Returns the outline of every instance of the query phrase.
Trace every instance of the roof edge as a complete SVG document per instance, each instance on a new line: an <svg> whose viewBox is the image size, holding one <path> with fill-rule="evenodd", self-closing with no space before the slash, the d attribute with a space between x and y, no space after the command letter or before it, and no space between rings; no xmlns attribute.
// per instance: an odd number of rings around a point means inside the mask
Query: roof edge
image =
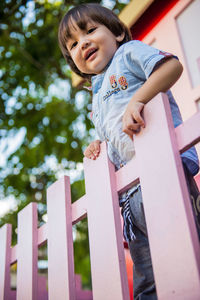
<svg viewBox="0 0 200 300"><path fill-rule="evenodd" d="M154 1L155 0L142 0L144 1L138 0L133 0L127 5L126 5L119 15L120 20L129 28L133 25Z"/></svg>

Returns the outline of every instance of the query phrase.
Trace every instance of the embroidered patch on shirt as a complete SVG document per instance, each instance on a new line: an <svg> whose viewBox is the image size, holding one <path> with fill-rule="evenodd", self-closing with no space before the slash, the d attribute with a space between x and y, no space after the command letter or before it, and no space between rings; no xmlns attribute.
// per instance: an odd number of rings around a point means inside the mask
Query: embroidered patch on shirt
<svg viewBox="0 0 200 300"><path fill-rule="evenodd" d="M117 87L117 83L116 76L115 75L111 75L109 79L110 79L110 83L112 88L116 88Z"/></svg>
<svg viewBox="0 0 200 300"><path fill-rule="evenodd" d="M124 90L128 88L128 84L126 79L125 76L121 76L118 80L118 81L120 85L122 90Z"/></svg>
<svg viewBox="0 0 200 300"><path fill-rule="evenodd" d="M107 91L105 95L103 97L103 101L107 100L108 98L114 94L116 94L122 90L126 90L128 87L128 83L125 76L120 76L117 82L117 79L115 75L111 75L109 78L110 80L110 84L113 90L111 90Z"/></svg>

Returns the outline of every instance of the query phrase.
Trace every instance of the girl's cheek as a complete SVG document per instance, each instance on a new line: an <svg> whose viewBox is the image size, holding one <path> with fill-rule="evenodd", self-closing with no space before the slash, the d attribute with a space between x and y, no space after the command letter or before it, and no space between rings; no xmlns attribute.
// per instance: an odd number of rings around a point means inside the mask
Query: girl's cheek
<svg viewBox="0 0 200 300"><path fill-rule="evenodd" d="M79 62L81 58L80 52L77 50L74 54L72 58L73 60Z"/></svg>

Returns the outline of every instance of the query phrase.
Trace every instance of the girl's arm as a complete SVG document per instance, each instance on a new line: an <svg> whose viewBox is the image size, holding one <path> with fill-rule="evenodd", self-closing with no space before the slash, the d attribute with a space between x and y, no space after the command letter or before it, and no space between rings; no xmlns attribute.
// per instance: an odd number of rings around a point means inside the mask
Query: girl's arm
<svg viewBox="0 0 200 300"><path fill-rule="evenodd" d="M182 65L177 59L173 58L169 58L157 68L155 70L146 81L141 88L139 88L130 101L127 107L123 116L123 132L127 133L132 140L133 138L133 133L137 133L140 129L140 128L145 126L144 120L141 114L145 104L147 103L160 92L166 92L178 80L182 73L183 69Z"/></svg>

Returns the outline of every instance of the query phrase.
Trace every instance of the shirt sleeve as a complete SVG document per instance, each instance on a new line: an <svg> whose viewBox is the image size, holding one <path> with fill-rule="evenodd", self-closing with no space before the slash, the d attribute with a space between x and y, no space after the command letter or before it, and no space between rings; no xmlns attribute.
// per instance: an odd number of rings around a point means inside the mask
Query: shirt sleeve
<svg viewBox="0 0 200 300"><path fill-rule="evenodd" d="M124 61L128 69L135 74L135 76L140 78L140 79L144 80L148 79L151 74L155 69L158 65L162 64L165 60L171 57L178 59L177 57L170 53L165 52L155 48L136 40L126 43L124 49Z"/></svg>

